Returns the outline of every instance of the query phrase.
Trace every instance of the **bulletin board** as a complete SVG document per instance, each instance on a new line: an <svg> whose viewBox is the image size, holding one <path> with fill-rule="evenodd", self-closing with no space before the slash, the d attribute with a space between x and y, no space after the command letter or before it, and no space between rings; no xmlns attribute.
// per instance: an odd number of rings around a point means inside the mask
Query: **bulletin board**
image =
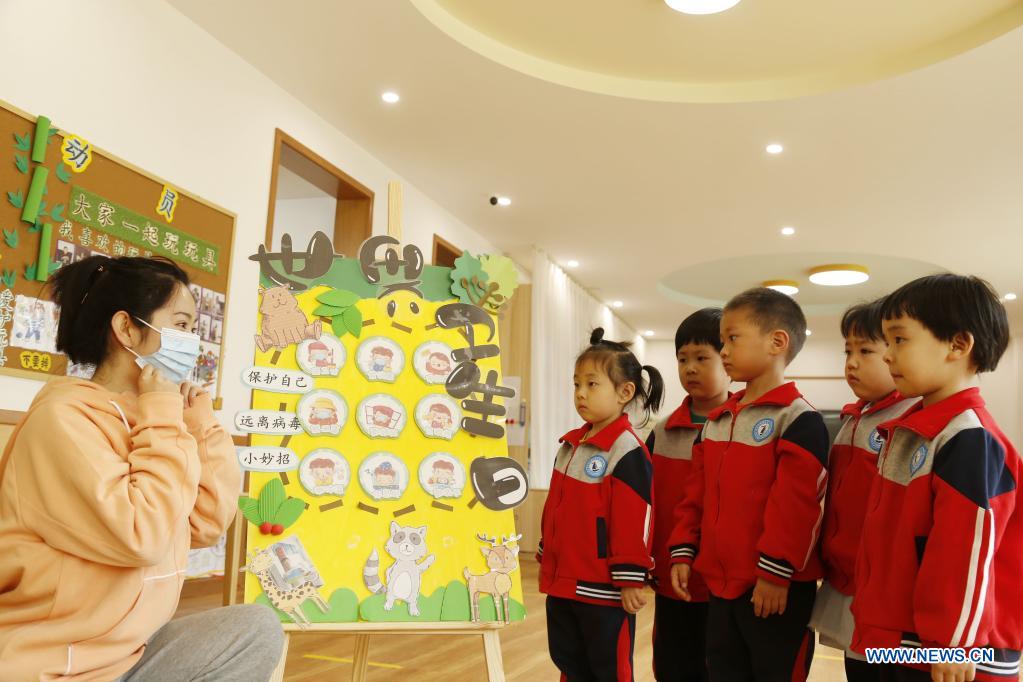
<svg viewBox="0 0 1023 682"><path fill-rule="evenodd" d="M515 395L501 380L497 310L516 287L513 264L506 258L463 254L454 269L424 265L420 251L383 235L366 241L357 260L333 254L328 238L319 232L304 252L290 242L277 253L256 253L263 275L253 364L243 373L242 382L253 391L252 408L236 414L235 429L251 434L251 447L238 449L239 465L249 472L249 491L238 502L247 526L246 601L273 605L283 622L305 627L313 623L513 622L525 617L513 510L529 491L524 470L507 455L505 402Z"/></svg>
<svg viewBox="0 0 1023 682"><path fill-rule="evenodd" d="M91 368L75 367L54 347L59 310L44 291L45 279L63 265L97 254L112 256L164 256L176 262L189 276L199 312L198 331L202 339L202 354L191 379L219 397L223 359L223 334L227 319L227 300L235 215L95 147L82 134L58 129L60 122L32 116L0 100L0 334L0 373L40 379L67 374L89 376ZM168 144L167 140L155 137L154 144Z"/></svg>

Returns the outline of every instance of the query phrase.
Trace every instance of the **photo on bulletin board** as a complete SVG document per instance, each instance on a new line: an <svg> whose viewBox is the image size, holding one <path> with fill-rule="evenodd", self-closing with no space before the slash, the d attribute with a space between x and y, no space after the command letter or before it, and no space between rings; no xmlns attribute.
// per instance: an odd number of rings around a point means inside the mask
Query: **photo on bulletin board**
<svg viewBox="0 0 1023 682"><path fill-rule="evenodd" d="M69 132L45 116L34 116L0 101L0 138L11 142L3 147L4 160L0 163L0 361L0 372L41 380L58 375L91 376L92 367L72 367L65 355L56 351L55 336L59 313L44 285L54 271L93 256L166 257L181 267L192 282L191 290L200 308L206 291L210 292L205 342L216 358L211 368L208 352L196 369L214 380L204 385L217 397L220 393L223 336L227 315L227 296L235 221L235 215L94 146L84 131Z"/></svg>

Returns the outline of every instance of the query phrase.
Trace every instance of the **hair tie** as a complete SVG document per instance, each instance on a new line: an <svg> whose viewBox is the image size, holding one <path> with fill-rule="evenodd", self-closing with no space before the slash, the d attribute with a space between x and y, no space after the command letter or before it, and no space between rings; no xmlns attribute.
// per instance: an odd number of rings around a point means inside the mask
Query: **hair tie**
<svg viewBox="0 0 1023 682"><path fill-rule="evenodd" d="M101 273L103 273L105 269L105 265L101 265L90 275L88 284L85 293L80 301L80 305L84 304L88 296L89 292Z"/></svg>

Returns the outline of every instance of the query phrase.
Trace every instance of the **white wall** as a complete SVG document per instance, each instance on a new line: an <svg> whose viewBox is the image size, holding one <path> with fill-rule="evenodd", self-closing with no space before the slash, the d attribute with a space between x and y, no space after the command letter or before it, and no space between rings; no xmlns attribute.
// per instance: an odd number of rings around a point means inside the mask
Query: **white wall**
<svg viewBox="0 0 1023 682"><path fill-rule="evenodd" d="M278 245L282 234L290 234L294 248L304 248L318 230L330 236L334 235L334 226L337 203L336 198L325 196L321 198L282 199L275 201L273 235L273 245Z"/></svg>
<svg viewBox="0 0 1023 682"><path fill-rule="evenodd" d="M160 1L102 0L3 0L0 7L0 97L26 112L49 115L55 126L81 135L93 144L238 214L230 291L223 386L224 410L227 416L248 404L248 394L237 379L252 354L252 339L256 329L256 298L252 293L259 267L246 258L264 238L275 127L282 129L375 191L374 233L387 231L387 182L401 177L167 4ZM434 232L475 253L495 252L494 246L404 180L404 237L429 252ZM0 409L25 410L41 384L31 380L0 377ZM45 48L39 41L39 33L24 28L37 25L40 17L47 18Z"/></svg>

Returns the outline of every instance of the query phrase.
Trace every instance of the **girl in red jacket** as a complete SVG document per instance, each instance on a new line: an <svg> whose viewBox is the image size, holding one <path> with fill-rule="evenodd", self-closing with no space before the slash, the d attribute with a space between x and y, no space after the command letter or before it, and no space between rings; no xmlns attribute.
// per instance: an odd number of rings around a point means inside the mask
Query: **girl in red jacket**
<svg viewBox="0 0 1023 682"><path fill-rule="evenodd" d="M632 429L626 409L638 399L645 411L657 410L663 398L663 381L657 369L641 365L626 344L603 340L603 329L597 328L591 336L591 345L576 359L574 405L586 424L562 437L542 518L542 536L536 557L541 562L540 591L547 594L548 641L552 659L562 673L562 680L590 680L631 682L635 615L647 603L643 591L653 564L651 553L652 466L646 446ZM649 382L641 377L646 370Z"/></svg>

